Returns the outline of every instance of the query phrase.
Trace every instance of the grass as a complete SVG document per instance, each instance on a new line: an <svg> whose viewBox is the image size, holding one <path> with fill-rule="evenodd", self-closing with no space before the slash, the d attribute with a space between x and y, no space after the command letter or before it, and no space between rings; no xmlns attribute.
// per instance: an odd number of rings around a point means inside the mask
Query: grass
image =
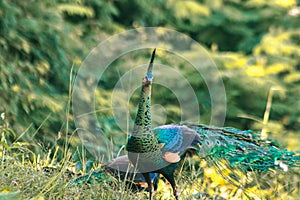
<svg viewBox="0 0 300 200"><path fill-rule="evenodd" d="M92 185L88 184L77 184L70 185L69 183L77 177L74 171L74 163L71 159L67 160L47 166L43 166L44 161L40 159L40 163L26 160L22 163L18 157L5 155L5 160L1 159L0 172L0 200L3 194L9 195L16 193L18 195L7 199L36 199L40 200L47 199L147 199L148 192L134 192L128 189L124 182L119 180L113 181L104 181ZM178 185L181 190L181 199L223 199L247 199L247 195L252 199L300 199L300 172L291 170L286 173L282 172L274 172L257 174L249 173L252 176L247 193L229 183L225 180L212 168L208 167L205 161L198 160L197 158L188 158L184 163L182 169L177 171L176 177ZM172 199L172 193L171 188L166 181L160 179L159 188L155 193L155 198L163 200Z"/></svg>

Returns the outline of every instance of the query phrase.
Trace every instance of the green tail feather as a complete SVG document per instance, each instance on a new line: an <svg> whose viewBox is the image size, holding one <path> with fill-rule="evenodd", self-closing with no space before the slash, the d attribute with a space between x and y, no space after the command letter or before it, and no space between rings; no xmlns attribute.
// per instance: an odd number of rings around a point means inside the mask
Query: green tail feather
<svg viewBox="0 0 300 200"><path fill-rule="evenodd" d="M199 144L199 150L198 154L202 157L208 158L216 162L223 159L227 161L232 166L238 165L246 170L263 171L267 171L272 168L275 169L281 169L286 171L288 167L293 167L300 168L300 154L289 151L285 149L283 150L279 149L279 145L268 139L260 139L260 136L251 130L244 130L244 131L234 128L227 127L223 128L201 125L184 123L186 124L183 124L196 131L199 135L201 139L201 144Z"/></svg>
<svg viewBox="0 0 300 200"><path fill-rule="evenodd" d="M224 179L241 189L247 194L250 187L258 183L252 178L263 172L275 170L287 171L292 168L299 170L300 166L300 152L293 152L285 149L281 150L278 144L268 139L262 140L260 136L251 130L247 130L243 131L235 128L226 127L222 128L203 125L186 123L181 124L184 125L196 131L199 137L198 140L199 143L197 151L198 155L207 161L208 165L213 166Z"/></svg>
<svg viewBox="0 0 300 200"><path fill-rule="evenodd" d="M98 168L98 169L89 174L83 175L77 178L73 181L70 184L70 185L75 184L92 184L99 183L110 182L108 183L115 182L116 180L116 178L111 175L104 170L104 168Z"/></svg>

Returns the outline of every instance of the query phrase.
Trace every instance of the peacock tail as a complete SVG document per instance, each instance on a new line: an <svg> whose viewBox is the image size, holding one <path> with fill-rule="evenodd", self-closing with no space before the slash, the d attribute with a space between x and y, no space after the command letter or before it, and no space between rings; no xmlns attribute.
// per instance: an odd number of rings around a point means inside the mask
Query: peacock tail
<svg viewBox="0 0 300 200"><path fill-rule="evenodd" d="M71 182L69 185L78 184L89 184L102 183L106 182L111 183L116 181L116 178L114 177L110 174L102 167L101 167L92 172L91 173L80 176Z"/></svg>
<svg viewBox="0 0 300 200"><path fill-rule="evenodd" d="M180 125L186 126L197 132L201 139L198 145L198 149L197 154L201 157L217 162L220 160L226 160L231 167L237 165L247 171L268 171L271 169L280 169L284 171L287 171L289 167L296 168L300 168L300 154L295 153L286 149L281 150L279 145L270 139L261 139L260 135L251 130L240 130L236 128L228 127L218 127L195 124L187 123L183 123Z"/></svg>

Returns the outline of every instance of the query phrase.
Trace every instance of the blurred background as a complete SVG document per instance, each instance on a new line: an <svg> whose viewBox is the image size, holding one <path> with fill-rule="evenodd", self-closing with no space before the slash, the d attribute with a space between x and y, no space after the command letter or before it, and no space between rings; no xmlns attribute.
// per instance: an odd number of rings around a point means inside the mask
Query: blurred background
<svg viewBox="0 0 300 200"><path fill-rule="evenodd" d="M195 1L165 0L152 1L140 0L50 0L38 1L0 0L0 113L4 113L1 124L11 128L15 134L6 135L7 142L22 141L37 153L46 153L50 150L64 145L65 138L71 136L70 146L75 149L79 148L80 141L75 130L72 113L69 109L71 85L81 64L90 51L102 41L113 35L130 29L142 27L164 27L176 30L189 36L204 46L217 66L225 85L227 100L227 112L225 126L234 126L241 129L253 129L277 140L285 147L294 150L299 149L300 125L300 0L199 0ZM130 65L135 66L137 62L147 63L150 55L150 49L133 52L115 61L112 67L104 73L96 93L96 108L101 130L106 134L108 139L118 140L120 144L125 144L126 138L115 122L110 108L112 91L120 76L127 72ZM205 83L186 62L178 59L171 59L171 55L161 51L156 62L177 67L192 86L198 99L201 112L201 123L209 124L211 111L210 97ZM180 119L180 108L175 96L164 87L154 87L153 103L165 106L166 123L178 123ZM136 113L137 91L130 100L131 118ZM186 55L194 53L191 49ZM63 155L63 149L59 154Z"/></svg>

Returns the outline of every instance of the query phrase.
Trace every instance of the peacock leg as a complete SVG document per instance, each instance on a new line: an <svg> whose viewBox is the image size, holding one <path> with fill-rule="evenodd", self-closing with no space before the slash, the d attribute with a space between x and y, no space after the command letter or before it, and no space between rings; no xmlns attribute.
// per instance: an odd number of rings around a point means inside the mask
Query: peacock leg
<svg viewBox="0 0 300 200"><path fill-rule="evenodd" d="M149 193L149 200L152 200L153 198L154 187L151 180L150 175L150 173L143 173L143 175L148 185Z"/></svg>
<svg viewBox="0 0 300 200"><path fill-rule="evenodd" d="M171 185L173 190L173 195L174 195L176 200L179 200L180 193L176 185L173 173L171 174L162 174L168 181Z"/></svg>

